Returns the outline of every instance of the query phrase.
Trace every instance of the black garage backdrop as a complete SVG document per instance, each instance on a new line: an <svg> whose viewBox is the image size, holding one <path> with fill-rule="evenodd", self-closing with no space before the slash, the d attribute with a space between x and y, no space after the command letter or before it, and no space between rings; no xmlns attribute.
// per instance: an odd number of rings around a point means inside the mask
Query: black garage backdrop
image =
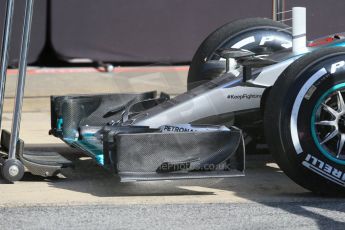
<svg viewBox="0 0 345 230"><path fill-rule="evenodd" d="M46 0L36 0L35 3L33 21L32 33L31 44L28 60L31 63L37 61L46 43L47 23L47 10L48 5ZM19 57L21 38L23 18L24 18L24 13L25 1L21 0L15 0L15 16L13 30L12 40L12 44L10 52L10 65L17 65ZM0 39L2 39L3 25L4 18L5 12L5 0L0 0Z"/></svg>
<svg viewBox="0 0 345 230"><path fill-rule="evenodd" d="M345 0L286 0L286 8L289 9L294 6L300 6L307 7L307 29L308 39L311 40L323 36L334 33L341 32L345 32L345 13L344 15L345 7ZM287 17L291 17L291 13L286 15Z"/></svg>
<svg viewBox="0 0 345 230"><path fill-rule="evenodd" d="M74 58L86 58L98 61L126 63L180 63L189 62L198 46L207 35L215 29L225 23L236 19L250 17L271 17L272 5L272 0L143 0L36 0L32 40L29 59L29 63L36 62L43 50L45 54L41 57L56 55L60 58L66 60ZM286 8L290 10L292 6L306 6L308 14L308 38L313 39L327 34L345 31L345 2L340 0L287 0ZM20 36L19 38L21 17L15 19L14 48L11 52L11 64L17 63L18 57ZM16 0L16 15L23 15L24 1ZM4 13L4 0L0 0L0 16L2 21ZM2 23L0 23L0 30L2 31ZM287 14L288 19L292 14ZM39 63L45 63L44 59Z"/></svg>
<svg viewBox="0 0 345 230"><path fill-rule="evenodd" d="M223 24L234 19L255 16L271 17L272 4L270 0L260 1L246 0L242 1L220 0L129 0L57 0L52 2L52 25L52 43L55 50L63 57L85 57L98 60L121 62L186 62L190 61L194 52L203 39L212 31Z"/></svg>

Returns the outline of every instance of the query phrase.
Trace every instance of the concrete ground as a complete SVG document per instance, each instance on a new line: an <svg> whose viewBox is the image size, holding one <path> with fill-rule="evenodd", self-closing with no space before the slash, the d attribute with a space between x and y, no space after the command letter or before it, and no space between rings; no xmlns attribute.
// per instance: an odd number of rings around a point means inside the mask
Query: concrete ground
<svg viewBox="0 0 345 230"><path fill-rule="evenodd" d="M40 151L47 150L54 150L75 161L75 169L67 169L57 178L44 179L26 174L23 181L8 185L0 177L0 217L2 221L0 229L162 229L345 229L345 203L343 199L318 197L305 190L286 177L274 162L269 154L258 154L252 153L248 154L246 176L238 178L200 180L129 183L120 183L117 177L111 175L94 163L91 159L68 147L59 140L47 135L50 126L49 95L54 94L118 92L128 91L133 92L152 90L158 88L174 95L185 91L187 67L180 67L172 70L151 67L146 69L138 69L134 68L117 70L113 73L84 72L70 71L70 73L39 69L28 77L21 136L25 140L27 149ZM14 95L15 77L9 76L3 124L6 129L11 123L10 105Z"/></svg>

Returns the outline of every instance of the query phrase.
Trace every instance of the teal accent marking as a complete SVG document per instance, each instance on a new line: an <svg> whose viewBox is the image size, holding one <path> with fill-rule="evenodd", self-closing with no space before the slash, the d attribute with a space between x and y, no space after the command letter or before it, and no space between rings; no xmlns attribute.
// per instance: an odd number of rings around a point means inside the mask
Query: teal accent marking
<svg viewBox="0 0 345 230"><path fill-rule="evenodd" d="M315 117L317 109L318 109L327 96L331 94L337 90L342 89L340 88L345 88L345 83L341 83L341 84L336 85L331 88L323 94L319 100L317 102L313 110L311 120L311 132L313 140L317 147L321 152L321 153L329 159L339 164L344 165L345 165L345 160L341 160L337 158L336 158L331 154L324 148L321 145L317 137L315 126Z"/></svg>
<svg viewBox="0 0 345 230"><path fill-rule="evenodd" d="M85 152L85 153L96 160L96 161L99 165L104 166L104 160L103 147L101 143L97 140L96 141L94 133L85 133L83 136L83 140L81 140L70 138L64 138L63 140L69 144L72 145L76 146L86 151Z"/></svg>
<svg viewBox="0 0 345 230"><path fill-rule="evenodd" d="M97 163L103 166L104 164L104 158L103 149L100 149L96 146L98 145L94 145L88 142L83 140L84 141L78 141L75 143L84 149L89 153L90 153L93 158L97 161Z"/></svg>
<svg viewBox="0 0 345 230"><path fill-rule="evenodd" d="M328 45L331 47L345 47L345 42L340 43Z"/></svg>
<svg viewBox="0 0 345 230"><path fill-rule="evenodd" d="M57 128L58 130L62 130L63 123L63 119L62 118L58 118L60 119L57 119Z"/></svg>

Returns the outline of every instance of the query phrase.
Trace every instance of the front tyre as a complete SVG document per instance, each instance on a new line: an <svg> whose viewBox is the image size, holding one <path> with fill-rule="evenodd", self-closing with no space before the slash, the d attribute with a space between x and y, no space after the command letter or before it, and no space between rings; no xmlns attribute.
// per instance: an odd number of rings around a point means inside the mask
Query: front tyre
<svg viewBox="0 0 345 230"><path fill-rule="evenodd" d="M265 110L264 120L266 139L271 151L282 170L293 180L300 185L316 193L335 195L345 195L345 78L345 48L327 48L308 54L291 64L282 74L272 88L268 98Z"/></svg>
<svg viewBox="0 0 345 230"><path fill-rule="evenodd" d="M217 49L236 48L249 50L257 55L270 54L291 48L292 37L287 25L265 18L250 18L239 20L225 24L210 34L202 43L197 50L192 60L188 75L188 90L194 88L219 76L225 72L224 62L219 62L220 58L216 53ZM211 68L206 65L211 61L213 67Z"/></svg>

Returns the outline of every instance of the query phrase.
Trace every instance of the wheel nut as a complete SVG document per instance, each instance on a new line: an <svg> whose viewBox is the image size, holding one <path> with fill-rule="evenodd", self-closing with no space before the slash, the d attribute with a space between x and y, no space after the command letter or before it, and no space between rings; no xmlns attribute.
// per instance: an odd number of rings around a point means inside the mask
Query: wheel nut
<svg viewBox="0 0 345 230"><path fill-rule="evenodd" d="M19 169L16 165L12 165L14 166L9 167L9 172L10 176L14 177L18 175L19 173Z"/></svg>

